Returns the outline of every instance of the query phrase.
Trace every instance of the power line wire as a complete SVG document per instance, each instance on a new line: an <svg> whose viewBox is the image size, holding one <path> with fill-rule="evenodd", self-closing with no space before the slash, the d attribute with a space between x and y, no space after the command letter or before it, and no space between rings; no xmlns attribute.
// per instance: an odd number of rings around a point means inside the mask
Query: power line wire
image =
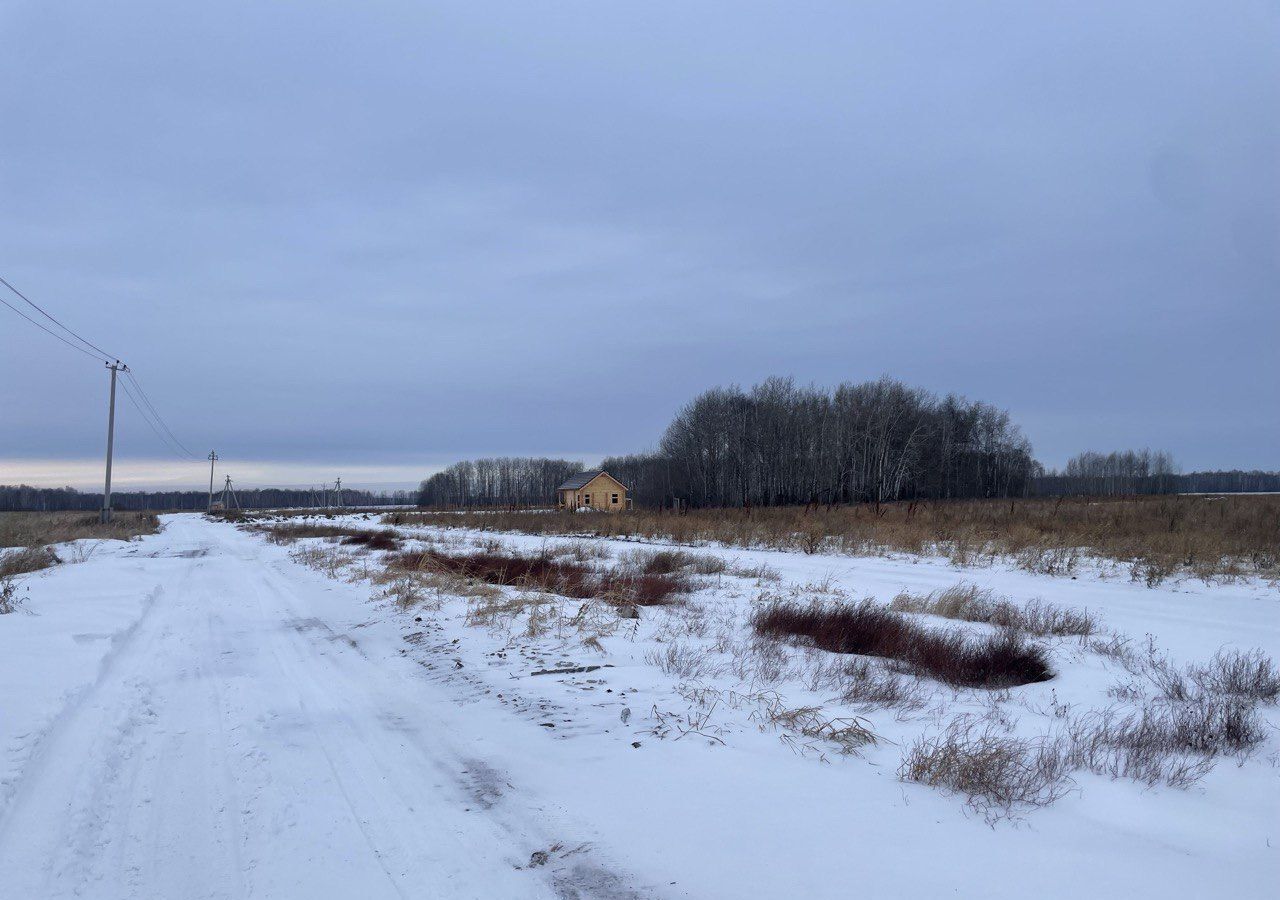
<svg viewBox="0 0 1280 900"><path fill-rule="evenodd" d="M109 363L111 359L96 354L82 347L72 343L65 338L29 316L0 296L0 302L14 312L35 326L71 348L102 362Z"/></svg>
<svg viewBox="0 0 1280 900"><path fill-rule="evenodd" d="M193 459L199 458L186 447L175 435L148 397L133 372L130 370L125 373L127 378L131 383L156 420L172 440L185 454Z"/></svg>
<svg viewBox="0 0 1280 900"><path fill-rule="evenodd" d="M27 321L74 350L108 364L117 359L71 329L0 276L0 283L51 322L85 346L79 346L30 316L21 309L0 296L0 302ZM130 368L123 370L138 395L131 393L127 384L122 384L127 395L144 420L168 448L180 457L184 456L194 460L198 458L174 434L149 398Z"/></svg>
<svg viewBox="0 0 1280 900"><path fill-rule="evenodd" d="M0 275L0 282L16 295L46 318L87 346L103 356L109 361L115 357L95 345L75 332L27 297Z"/></svg>
<svg viewBox="0 0 1280 900"><path fill-rule="evenodd" d="M127 381L121 381L120 384L125 394L137 410L144 421L170 452L180 459L192 458L190 454L185 452L167 438L151 419L146 411L130 389Z"/></svg>

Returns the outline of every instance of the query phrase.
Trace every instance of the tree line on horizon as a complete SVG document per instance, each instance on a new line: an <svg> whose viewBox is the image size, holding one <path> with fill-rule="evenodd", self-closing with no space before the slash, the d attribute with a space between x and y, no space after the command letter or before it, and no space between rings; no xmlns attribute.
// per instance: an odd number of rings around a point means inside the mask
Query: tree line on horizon
<svg viewBox="0 0 1280 900"><path fill-rule="evenodd" d="M873 381L841 384L832 389L797 386L791 378L771 378L746 390L736 386L707 390L678 411L653 452L605 458L600 465L627 485L634 505L652 507L762 506L1041 496L1280 491L1280 472L1243 471L1178 473L1172 455L1163 451L1083 452L1060 470L1047 470L1033 458L1031 445L1005 410L955 395L942 397L885 376ZM556 487L584 467L580 461L535 457L492 457L458 462L422 481L417 491L381 493L344 489L345 506L416 505L427 507L537 507L554 503ZM0 486L0 510L99 509L102 494L21 486ZM203 510L208 502L206 491L115 492L112 505L121 510ZM311 490L263 489L236 491L241 507L248 509L314 506Z"/></svg>
<svg viewBox="0 0 1280 900"><path fill-rule="evenodd" d="M1171 453L1148 450L1080 453L1061 470L1047 470L1033 458L1031 446L1005 410L953 395L941 397L886 377L875 381L842 384L831 390L797 386L792 379L772 378L747 390L737 387L706 390L677 413L654 452L605 458L599 466L625 483L636 506L740 506L1078 495L1108 496L1189 492L1280 491L1280 472L1177 472ZM573 460L521 457L461 461L421 482L417 504L429 507L519 507L551 504L557 484L584 467Z"/></svg>

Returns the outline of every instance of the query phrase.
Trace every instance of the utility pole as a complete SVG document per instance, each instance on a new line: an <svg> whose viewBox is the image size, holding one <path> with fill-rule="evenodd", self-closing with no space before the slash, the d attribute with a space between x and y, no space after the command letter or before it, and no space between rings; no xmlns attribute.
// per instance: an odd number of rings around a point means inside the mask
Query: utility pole
<svg viewBox="0 0 1280 900"><path fill-rule="evenodd" d="M231 475L226 475L222 497L223 507L226 511L232 508L240 509L239 505L233 489Z"/></svg>
<svg viewBox="0 0 1280 900"><path fill-rule="evenodd" d="M210 469L210 474L208 500L207 510L211 510L213 501L213 490L214 466L218 458L216 451L211 450L208 458L211 464Z"/></svg>
<svg viewBox="0 0 1280 900"><path fill-rule="evenodd" d="M114 363L106 363L106 367L111 370L107 445L106 450L105 482L102 508L100 516L101 523L110 523L112 516L112 508L111 479L114 433L114 417L117 377L120 371L128 372L128 367L116 359Z"/></svg>

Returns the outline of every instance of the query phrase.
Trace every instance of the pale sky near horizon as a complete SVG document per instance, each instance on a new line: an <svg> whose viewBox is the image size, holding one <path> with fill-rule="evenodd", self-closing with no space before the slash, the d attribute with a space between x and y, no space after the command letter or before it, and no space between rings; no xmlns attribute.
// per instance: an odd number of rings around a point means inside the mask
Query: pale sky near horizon
<svg viewBox="0 0 1280 900"><path fill-rule="evenodd" d="M406 485L458 457L510 454L583 458L653 448L674 411L705 388L781 375L822 385L889 375L940 393L955 392L1008 409L1048 466L1084 449L1167 448L1185 469L1280 467L1280 2L893 4L805 3L312 3L0 2L0 15L0 275L91 341L127 362L178 438L200 457L215 446L242 483ZM99 487L107 380L103 369L0 307L0 481ZM207 464L174 460L123 397L116 440L120 487L202 486Z"/></svg>

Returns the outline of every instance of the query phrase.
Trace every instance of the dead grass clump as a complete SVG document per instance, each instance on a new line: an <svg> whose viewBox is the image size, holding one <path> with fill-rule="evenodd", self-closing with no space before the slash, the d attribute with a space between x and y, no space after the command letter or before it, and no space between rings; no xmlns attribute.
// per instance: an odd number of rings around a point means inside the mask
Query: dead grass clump
<svg viewBox="0 0 1280 900"><path fill-rule="evenodd" d="M400 549L402 541L401 537L394 530L388 529L367 531L359 531L344 537L340 542L345 545L362 546L370 549L392 551Z"/></svg>
<svg viewBox="0 0 1280 900"><path fill-rule="evenodd" d="M1149 646L1145 658L1133 654L1123 660L1130 671L1154 687L1162 698L1176 702L1197 702L1206 697L1217 697L1254 703L1275 703L1280 695L1280 674L1272 660L1260 651L1219 650L1207 664L1194 663L1180 668Z"/></svg>
<svg viewBox="0 0 1280 900"><path fill-rule="evenodd" d="M878 739L865 720L856 717L829 718L823 715L821 707L810 706L788 709L778 704L767 709L767 721L774 726L795 732L805 737L835 744L841 754L850 755L867 746L876 744Z"/></svg>
<svg viewBox="0 0 1280 900"><path fill-rule="evenodd" d="M782 580L781 572L763 563L751 565L735 563L728 566L726 574L740 578L753 579L759 582L778 582Z"/></svg>
<svg viewBox="0 0 1280 900"><path fill-rule="evenodd" d="M341 576L346 568L356 562L357 557L350 553L319 546L308 546L290 552L290 557L296 561L318 570L335 579Z"/></svg>
<svg viewBox="0 0 1280 900"><path fill-rule="evenodd" d="M384 590L381 596L392 601L397 608L402 611L407 611L422 604L426 598L425 592L422 585L414 576L405 575L395 579Z"/></svg>
<svg viewBox="0 0 1280 900"><path fill-rule="evenodd" d="M1079 566L1082 548L1078 546L1048 546L1037 544L1022 549L1015 554L1015 561L1019 567L1031 573L1055 576L1069 576L1075 574Z"/></svg>
<svg viewBox="0 0 1280 900"><path fill-rule="evenodd" d="M818 648L832 652L884 657L900 662L916 672L955 686L994 688L1009 687L1048 680L1053 676L1043 649L1028 642L1014 629L1002 629L997 635L976 639L957 631L941 632L918 626L905 617L866 600L853 606L836 603L775 601L754 614L751 623L759 635L775 638L802 638Z"/></svg>
<svg viewBox="0 0 1280 900"><path fill-rule="evenodd" d="M607 548L596 542L588 541L577 541L560 545L550 549L551 555L558 558L563 557L568 557L579 563L585 563L608 558L610 554Z"/></svg>
<svg viewBox="0 0 1280 900"><path fill-rule="evenodd" d="M651 650L646 653L645 660L660 669L664 673L671 676L688 679L703 679L717 675L721 670L706 651L680 642L670 642L659 650Z"/></svg>
<svg viewBox="0 0 1280 900"><path fill-rule="evenodd" d="M857 660L844 668L841 686L841 700L854 706L869 708L894 708L905 711L921 710L927 703L927 694L920 681L890 670L869 660Z"/></svg>
<svg viewBox="0 0 1280 900"><path fill-rule="evenodd" d="M1152 786L1158 784L1186 788L1210 772L1215 757L1226 755L1246 756L1266 735L1251 704L1213 699L1197 703L1157 703L1127 714L1111 709L1071 718L1062 751L1069 766L1114 778L1127 778Z"/></svg>
<svg viewBox="0 0 1280 900"><path fill-rule="evenodd" d="M890 602L890 609L901 612L935 615L952 619L984 623L1003 628L1014 628L1036 636L1068 636L1089 637L1100 628L1099 621L1086 610L1076 610L1047 603L1037 599L1020 606L975 585L962 582L951 587L925 595L914 595L903 591Z"/></svg>
<svg viewBox="0 0 1280 900"><path fill-rule="evenodd" d="M6 552L0 550L0 578L25 574L51 567L61 560L47 547L34 546Z"/></svg>
<svg viewBox="0 0 1280 900"><path fill-rule="evenodd" d="M1219 650L1208 664L1191 666L1189 675L1201 691L1214 695L1253 702L1274 704L1280 696L1280 672L1270 658L1258 649L1249 651Z"/></svg>
<svg viewBox="0 0 1280 900"><path fill-rule="evenodd" d="M664 550L650 551L633 551L624 557L624 562L644 574L669 574L684 572L701 575L716 575L726 571L727 565L724 560L718 557L705 554L695 554L677 550Z"/></svg>
<svg viewBox="0 0 1280 900"><path fill-rule="evenodd" d="M545 614L539 610L546 602L546 597L533 593L508 594L496 592L475 597L469 606L464 621L467 626L492 628L507 627L522 614L529 613L530 617L527 630L533 636L541 632Z"/></svg>
<svg viewBox="0 0 1280 900"><path fill-rule="evenodd" d="M1066 794L1071 788L1067 761L1057 741L1046 737L1030 739L1011 736L993 724L971 716L961 716L954 720L938 735L920 737L905 755L898 771L901 778L966 795L970 804L991 820L1001 818L1019 808L1033 808L1048 805Z"/></svg>

